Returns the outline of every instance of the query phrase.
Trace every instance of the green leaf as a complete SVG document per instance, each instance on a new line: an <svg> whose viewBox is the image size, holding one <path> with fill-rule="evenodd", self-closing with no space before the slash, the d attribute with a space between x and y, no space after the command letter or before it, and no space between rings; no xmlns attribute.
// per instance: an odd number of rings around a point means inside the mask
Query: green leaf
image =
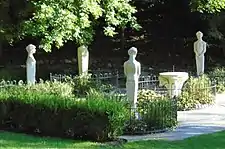
<svg viewBox="0 0 225 149"><path fill-rule="evenodd" d="M39 46L47 52L51 51L52 45L54 45L58 48L62 47L67 41L74 41L78 44L81 45L85 44L86 45L90 44L93 40L94 33L94 28L104 19L106 26L102 28L106 36L113 36L117 34L115 29L121 27L125 27L129 25L135 29L139 29L141 25L138 25L135 17L136 9L130 5L131 0L84 0L80 1L76 0L42 0L37 2L34 0L32 0L33 5L35 10L32 17L21 23L21 37L30 36L36 37L40 39L42 44Z"/></svg>

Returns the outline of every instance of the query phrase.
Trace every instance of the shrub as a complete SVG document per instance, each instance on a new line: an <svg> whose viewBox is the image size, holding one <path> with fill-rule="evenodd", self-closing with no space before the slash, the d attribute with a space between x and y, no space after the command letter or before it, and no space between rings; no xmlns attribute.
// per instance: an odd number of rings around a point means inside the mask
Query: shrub
<svg viewBox="0 0 225 149"><path fill-rule="evenodd" d="M97 79L91 78L91 74L87 75L79 76L76 76L67 80L70 80L67 82L71 83L74 88L74 95L81 97L85 96L93 89L99 92L109 92L112 88L112 86L110 85L101 83L96 80Z"/></svg>
<svg viewBox="0 0 225 149"><path fill-rule="evenodd" d="M217 84L216 89L218 93L222 93L225 92L225 68L221 67L223 68L217 68L213 69L211 72L210 71L208 75L214 82L215 80L216 86Z"/></svg>
<svg viewBox="0 0 225 149"><path fill-rule="evenodd" d="M53 82L49 81L42 81L42 79L39 83L34 86L24 86L26 87L30 90L35 90L35 92L44 93L42 92L47 93L51 93L49 94L65 97L72 97L73 95L73 88L72 84L64 82L54 81Z"/></svg>
<svg viewBox="0 0 225 149"><path fill-rule="evenodd" d="M87 99L90 101L97 102L91 106L94 108L94 106L98 106L95 108L100 109L102 108L100 104L99 106L97 103L98 101L105 102L105 106L109 107L107 109L109 109L114 108L110 111L112 111L115 113L110 113L111 117L109 117L110 123L110 129L114 130L114 132L109 134L111 135L109 136L116 136L123 133L124 125L125 122L129 120L129 111L127 107L128 103L123 97L117 96L108 95L102 92L94 91L93 91L89 93ZM119 104L121 106L113 106ZM122 108L123 109L118 109L118 108ZM110 107L107 106L112 106ZM123 112L125 113L122 113Z"/></svg>
<svg viewBox="0 0 225 149"><path fill-rule="evenodd" d="M177 123L176 111L177 112L176 106L176 102L173 102L172 99L168 98L164 98L160 99L156 99L155 101L150 102L144 107L141 108L146 110L142 110L141 116L144 122L145 121L148 125L148 129L151 130L157 130L161 129L170 128L176 125Z"/></svg>
<svg viewBox="0 0 225 149"><path fill-rule="evenodd" d="M151 90L140 90L138 94L138 101L137 105L138 109L137 110L139 116L139 120L135 119L134 112L130 114L132 114L132 118L130 122L126 125L126 129L125 131L130 133L132 134L149 132L157 130L161 130L174 127L177 123L177 114L176 116L177 111L176 106L176 102L166 96L161 96L163 95L158 94Z"/></svg>
<svg viewBox="0 0 225 149"><path fill-rule="evenodd" d="M128 135L132 134L130 135L144 134L149 132L148 126L146 122L142 120L133 118L125 124L125 128L124 130L125 134L130 134Z"/></svg>
<svg viewBox="0 0 225 149"><path fill-rule="evenodd" d="M88 92L89 92L91 88L96 88L97 84L92 80L91 81L91 76L89 75L85 76L85 75L83 76L74 76L76 77L72 78L71 83L73 84L74 90L74 94L77 95L86 95L87 93Z"/></svg>
<svg viewBox="0 0 225 149"><path fill-rule="evenodd" d="M83 139L88 139L98 141L103 141L114 138L120 134L121 136L124 125L128 118L128 111L122 104L112 100L108 100L103 97L99 97L93 96L85 100L77 100L76 98L64 96L60 96L47 92L42 92L40 95L40 90L36 89L31 89L24 85L19 86L15 86L8 88L0 90L0 129L7 129L22 132L30 133L34 133L44 135L60 137L65 137ZM32 87L35 88L36 85Z"/></svg>
<svg viewBox="0 0 225 149"><path fill-rule="evenodd" d="M18 83L18 85L22 85L21 87L25 88L24 89L37 92L41 94L43 93L47 93L58 96L63 97L72 97L73 95L73 86L69 83L62 82L56 81L52 82L50 81L46 81L40 80L40 82L34 85L25 85L23 81L21 79ZM17 85L17 81L7 81L4 80L0 81L0 86L4 87L7 86Z"/></svg>
<svg viewBox="0 0 225 149"><path fill-rule="evenodd" d="M161 95L156 93L155 91L151 90L140 90L138 93L138 107L142 109L139 110L144 109L145 106L150 102L152 102L159 99L162 99L164 96Z"/></svg>
<svg viewBox="0 0 225 149"><path fill-rule="evenodd" d="M127 96L123 94L115 93L109 93L101 91L95 90L97 89L92 88L87 94L87 98L93 98L91 99L96 98L106 98L107 100L111 100L120 102L120 101L124 104L126 105L131 103L127 100Z"/></svg>
<svg viewBox="0 0 225 149"><path fill-rule="evenodd" d="M213 99L212 88L211 83L209 79L206 75L204 75L198 78L190 77L188 81L185 83L183 88L182 93L178 98L178 110L188 110L195 109L197 106L207 104L211 104L213 103Z"/></svg>

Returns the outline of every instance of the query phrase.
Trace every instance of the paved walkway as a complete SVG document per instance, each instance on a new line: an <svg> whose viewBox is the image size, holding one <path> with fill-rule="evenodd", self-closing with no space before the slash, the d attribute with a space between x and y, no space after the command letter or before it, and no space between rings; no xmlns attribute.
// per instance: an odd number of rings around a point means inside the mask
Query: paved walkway
<svg viewBox="0 0 225 149"><path fill-rule="evenodd" d="M145 135L137 136L122 136L120 137L128 140L128 141L149 140L157 140L161 139L166 140L180 140L197 135L211 133L220 131L225 130L225 94L220 94L216 96L216 102L213 106L198 110L186 111L182 111L178 112L178 119L179 123L178 128L173 131L162 133Z"/></svg>

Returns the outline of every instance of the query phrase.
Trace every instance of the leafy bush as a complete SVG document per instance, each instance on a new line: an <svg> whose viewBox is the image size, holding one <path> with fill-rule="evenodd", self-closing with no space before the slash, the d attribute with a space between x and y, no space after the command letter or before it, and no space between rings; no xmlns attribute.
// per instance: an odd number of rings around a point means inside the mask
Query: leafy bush
<svg viewBox="0 0 225 149"><path fill-rule="evenodd" d="M40 82L34 85L25 85L23 81L21 79L18 83L18 85L22 85L21 87L25 88L24 89L37 92L41 94L43 93L47 93L58 96L63 97L72 97L73 95L73 86L69 83L62 82L56 81L52 82L50 81L46 81L40 80ZM17 85L17 81L7 81L3 80L1 81L0 82L0 86L8 86Z"/></svg>
<svg viewBox="0 0 225 149"><path fill-rule="evenodd" d="M112 88L112 86L107 84L99 83L101 82L96 81L96 79L91 78L91 74L87 75L79 76L76 76L72 78L68 79L68 82L73 86L74 90L74 95L79 96L85 96L93 89L99 92L109 92Z"/></svg>
<svg viewBox="0 0 225 149"><path fill-rule="evenodd" d="M127 100L127 96L123 94L115 93L111 93L113 94L105 92L96 90L97 89L91 88L89 92L87 94L87 98L106 98L106 99L120 102L120 101L124 104L126 105L131 103Z"/></svg>
<svg viewBox="0 0 225 149"><path fill-rule="evenodd" d="M213 95L212 91L211 82L207 76L204 75L198 78L190 77L189 79L184 85L182 93L178 98L178 110L186 110L195 109L198 105L211 104L213 103Z"/></svg>
<svg viewBox="0 0 225 149"><path fill-rule="evenodd" d="M89 92L87 99L90 101L95 101L98 102L99 100L103 102L103 101L107 103L105 106L109 106L107 105L113 106L108 109L113 108L114 111L115 109L114 113L110 113L112 114L110 118L109 116L110 124L111 124L110 127L112 130L115 130L114 133L110 134L110 136L115 136L118 134L122 134L123 132L124 127L124 123L130 118L129 115L129 111L127 107L128 107L128 101L126 101L124 97L117 96L105 94L104 92L94 91L92 89L92 92ZM112 105L116 105L118 104L121 106L115 106L115 107ZM92 106L100 106L102 105L94 105ZM97 107L95 108L101 109L101 107ZM119 113L123 111L125 113ZM122 108L123 109L118 109L118 108ZM97 98L97 101L96 100Z"/></svg>
<svg viewBox="0 0 225 149"><path fill-rule="evenodd" d="M218 93L222 93L225 92L225 68L221 67L223 68L216 68L210 72L209 73L208 75L211 79L212 77L213 82L214 80L216 84L216 89Z"/></svg>
<svg viewBox="0 0 225 149"><path fill-rule="evenodd" d="M133 118L131 119L129 120L131 121L127 121L129 122L125 124L125 128L124 130L125 134L129 134L129 135L131 134L132 135L148 133L149 131L147 123L145 121L138 119Z"/></svg>
<svg viewBox="0 0 225 149"><path fill-rule="evenodd" d="M47 93L51 93L49 94L65 97L72 97L73 95L73 86L71 84L63 82L56 81L50 82L52 81L42 81L42 79L39 83L34 86L23 86L26 87L30 90L35 90L35 92L44 93L42 92Z"/></svg>
<svg viewBox="0 0 225 149"><path fill-rule="evenodd" d="M156 93L155 91L151 90L142 90L138 92L138 108L139 106L140 110L143 110L146 105L150 102L161 99L165 96L163 96L161 95Z"/></svg>
<svg viewBox="0 0 225 149"><path fill-rule="evenodd" d="M176 102L166 96L161 96L163 95L158 94L151 90L140 90L138 94L138 101L137 105L138 109L137 110L139 116L139 120L135 119L135 112L131 113L132 115L130 116L134 119L129 120L131 121L126 125L126 127L125 131L131 134L142 133L144 133L157 130L161 130L174 127L177 123L177 114L176 116L177 111L176 106Z"/></svg>
<svg viewBox="0 0 225 149"><path fill-rule="evenodd" d="M87 99L82 100L78 100L77 98L65 96L60 96L54 93L44 92L40 93L40 90L43 89L40 85L34 85L31 89L24 85L0 89L0 129L7 129L15 131L30 133L34 133L44 135L60 137L65 137L83 139L87 139L99 141L103 141L114 138L119 135L121 135L123 130L124 124L128 119L128 110L124 106L124 105L113 100L107 100L106 98L99 96L91 96Z"/></svg>
<svg viewBox="0 0 225 149"><path fill-rule="evenodd" d="M85 76L87 75L82 75L84 76L76 76L73 78L72 78L71 82L74 88L74 94L77 95L86 95L87 93L88 92L89 92L91 88L96 88L97 86L97 85L92 79L91 81L91 76L89 75Z"/></svg>
<svg viewBox="0 0 225 149"><path fill-rule="evenodd" d="M157 130L161 129L170 128L176 125L177 123L176 111L177 112L176 106L176 102L172 101L172 99L168 98L163 98L161 99L157 99L154 101L150 102L143 107L142 108L141 116L144 122L145 121L148 125L148 129L151 130Z"/></svg>

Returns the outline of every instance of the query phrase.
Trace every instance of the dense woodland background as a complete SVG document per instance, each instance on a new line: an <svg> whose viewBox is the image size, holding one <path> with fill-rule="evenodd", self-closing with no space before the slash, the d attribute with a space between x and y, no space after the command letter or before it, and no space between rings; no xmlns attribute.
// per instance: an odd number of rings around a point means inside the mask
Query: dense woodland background
<svg viewBox="0 0 225 149"><path fill-rule="evenodd" d="M225 15L223 11L217 14L203 13L192 11L188 0L137 0L133 2L138 11L136 15L138 22L143 28L138 31L133 30L129 27L124 30L118 29L120 33L114 37L108 37L104 36L102 30L96 28L96 34L94 40L89 47L90 53L90 69L95 70L98 68L109 70L116 69L122 69L123 62L128 58L127 51L130 47L135 46L138 50L138 55L137 59L141 62L146 72L156 72L166 70L172 70L174 64L175 68L175 71L191 71L195 70L195 62L193 48L193 44L196 39L195 33L200 30L205 34L203 38L208 44L206 56L206 70L218 66L223 66L225 53L225 41L224 37L225 31ZM35 56L37 63L37 69L38 77L47 77L50 72L61 73L77 73L77 45L73 42L69 42L59 49L54 48L50 54L38 48ZM25 76L25 64L27 53L25 47L30 43L38 45L40 40L28 37L20 41L14 42L11 46L5 38L1 38L0 45L0 55L1 75L20 76L20 78ZM3 0L7 2L7 7L1 5L0 12L1 21L8 22L4 24L18 24L20 17L17 13L26 6L26 0Z"/></svg>

